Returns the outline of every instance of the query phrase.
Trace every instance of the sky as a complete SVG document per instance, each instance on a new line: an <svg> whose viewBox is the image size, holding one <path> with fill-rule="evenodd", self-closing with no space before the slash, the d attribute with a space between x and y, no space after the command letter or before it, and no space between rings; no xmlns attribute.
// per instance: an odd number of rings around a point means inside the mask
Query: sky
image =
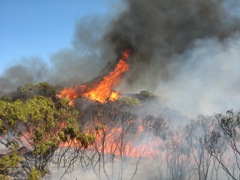
<svg viewBox="0 0 240 180"><path fill-rule="evenodd" d="M44 0L40 1L24 0L0 0L0 70L0 74L8 67L17 63L21 63L22 58L40 57L47 62L49 61L49 56L59 50L59 49L71 46L71 43L75 25L81 17L102 14L106 14L109 9L109 4L118 0L92 0L88 1L82 0L50 0L52 1ZM227 6L230 11L231 12L236 14L240 12L240 6L236 6L236 3L239 4L238 0L229 0Z"/></svg>
<svg viewBox="0 0 240 180"><path fill-rule="evenodd" d="M0 0L0 74L1 76L5 69L13 65L21 62L23 58L28 58L37 57L48 63L49 61L49 57L60 49L65 48L71 45L72 38L75 26L80 18L87 16L91 16L100 14L107 14L109 11L110 4L120 0L92 0L88 1L80 0L50 0L52 1L44 0L40 1L24 0ZM230 11L232 13L239 14L240 10L240 6L236 6L236 3L239 4L238 0L229 0L226 6Z"/></svg>
<svg viewBox="0 0 240 180"><path fill-rule="evenodd" d="M24 0L0 0L0 70L0 74L8 67L17 63L21 63L22 58L36 57L41 58L45 61L48 62L50 55L63 48L71 46L71 43L74 30L76 24L79 19L85 16L102 14L106 13L109 7L109 2L106 0L92 0L88 1L82 0L50 0L52 1L44 0L40 1Z"/></svg>

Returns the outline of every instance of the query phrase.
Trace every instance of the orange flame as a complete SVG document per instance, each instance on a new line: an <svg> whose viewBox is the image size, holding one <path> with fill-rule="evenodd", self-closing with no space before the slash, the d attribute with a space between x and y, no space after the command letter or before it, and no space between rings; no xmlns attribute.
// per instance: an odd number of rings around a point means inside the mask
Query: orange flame
<svg viewBox="0 0 240 180"><path fill-rule="evenodd" d="M130 52L128 49L123 52L121 57L115 69L111 72L105 76L103 77L102 81L95 85L96 86L92 89L91 89L85 85L80 86L76 86L72 88L64 88L61 92L57 97L60 98L65 97L72 100L72 99L76 99L82 96L101 103L105 104L108 100L113 101L117 100L119 96L119 92L113 92L112 89L119 83L121 75L128 70L128 65L125 61L129 58ZM73 101L70 101L70 105L73 105Z"/></svg>
<svg viewBox="0 0 240 180"><path fill-rule="evenodd" d="M114 155L120 157L122 156L136 158L144 157L149 158L153 158L161 154L161 153L158 147L163 143L162 139L158 137L152 136L151 134L147 134L146 139L139 142L139 137L143 137L144 131L144 126L138 126L138 130L128 138L123 137L124 130L121 128L110 128L106 126L102 129L96 130L93 134L96 138L94 144L89 146L88 149L92 151L97 151L104 154L109 154ZM60 143L58 147L61 148L77 148L82 147L81 142L76 139L70 139L70 136L68 136L66 141ZM27 146L31 147L33 137L31 133L26 132L21 138L22 142ZM68 125L63 122L58 125L57 129L56 134L65 127ZM92 134L91 132L86 132L88 135ZM46 137L47 140L50 137Z"/></svg>
<svg viewBox="0 0 240 180"><path fill-rule="evenodd" d="M139 125L136 132L129 137L125 137L124 130L120 127L116 127L110 128L106 126L102 129L97 130L93 132L86 132L86 134L92 134L96 137L94 144L90 145L87 149L93 152L96 151L100 153L114 155L119 157L124 156L124 157L141 158L139 157L153 158L160 155L161 153L158 147L163 144L163 140L159 137L154 136L150 133L146 134L143 126ZM62 142L59 146L60 148L65 147L77 148L82 147L80 142L75 139L71 140L69 136L66 142ZM65 125L67 124L62 124Z"/></svg>
<svg viewBox="0 0 240 180"><path fill-rule="evenodd" d="M138 142L143 132L144 127L142 126L138 126L138 130L135 135L132 135L130 139L125 139L120 138L123 137L122 133L124 133L122 128L114 128L108 129L110 128L106 127L102 130L98 131L95 135L96 138L95 143L95 147L98 151L103 153L106 154L113 154L117 156L125 156L135 158L143 157L147 157L149 158L154 157L160 154L159 148L158 150L159 145L163 143L161 139L157 137L152 136L149 133L147 139L145 139L145 142Z"/></svg>

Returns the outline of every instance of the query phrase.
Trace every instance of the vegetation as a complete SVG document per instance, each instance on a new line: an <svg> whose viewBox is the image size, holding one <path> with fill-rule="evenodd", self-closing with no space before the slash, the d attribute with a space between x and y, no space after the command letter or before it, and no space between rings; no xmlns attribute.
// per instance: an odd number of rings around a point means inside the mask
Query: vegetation
<svg viewBox="0 0 240 180"><path fill-rule="evenodd" d="M49 86L45 83L41 83L38 85L32 85L34 86L27 85L21 88L18 88L18 92L22 93L19 99L9 101L4 97L0 102L0 134L6 138L1 139L1 144L5 145L9 152L7 155L1 157L0 162L0 169L4 175L8 175L9 168L13 168L18 166L21 161L23 166L23 168L29 176L30 180L40 176L35 174L39 173L42 178L48 171L47 166L56 150L59 148L60 144L70 140L74 140L79 141L82 146L86 148L90 144L94 141L94 136L84 134L81 130L79 124L77 123L78 111L75 110L67 105L68 101L65 99L56 100L53 102L54 97L47 97L52 96L52 90L49 91ZM20 154L18 151L19 147L26 147L28 153ZM39 95L43 93L46 97Z"/></svg>
<svg viewBox="0 0 240 180"><path fill-rule="evenodd" d="M8 173L9 169L16 167L19 165L22 159L16 151L13 151L8 154L1 157L0 162L0 170L2 173L2 174L6 176Z"/></svg>
<svg viewBox="0 0 240 180"><path fill-rule="evenodd" d="M31 170L31 171L29 175L28 180L40 180L42 176L41 177L41 172L37 170L34 168L32 169Z"/></svg>
<svg viewBox="0 0 240 180"><path fill-rule="evenodd" d="M220 174L225 174L226 179L239 179L240 173L240 113L230 110L225 113L212 116L200 116L183 127L173 129L170 120L163 118L159 112L152 114L150 108L159 109L156 96L144 90L138 94L120 97L117 101L104 104L89 101L80 98L75 101L75 106L69 106L69 99L56 99L56 88L46 83L38 84L29 84L18 88L16 92L0 98L0 143L6 147L6 153L0 155L0 179L7 179L17 169L24 171L28 180L39 180L50 174L51 169L56 167L64 170L58 175L62 177L76 164L80 164L77 168L93 171L98 179L134 179L145 178L142 173L142 163L151 162L151 179L197 179L201 180L212 179L220 179Z"/></svg>

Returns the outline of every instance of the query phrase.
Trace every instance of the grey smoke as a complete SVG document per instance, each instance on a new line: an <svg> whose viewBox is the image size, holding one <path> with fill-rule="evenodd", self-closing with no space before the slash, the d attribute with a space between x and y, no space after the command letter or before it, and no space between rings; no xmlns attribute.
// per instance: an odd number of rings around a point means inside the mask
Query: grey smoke
<svg viewBox="0 0 240 180"><path fill-rule="evenodd" d="M30 59L23 58L25 59L22 59L22 64L18 64L8 68L2 76L0 76L0 89L3 93L15 91L17 87L18 87L24 84L31 83L36 83L40 81L45 81L47 80L45 75L48 73L48 69L45 63L39 58L34 57Z"/></svg>
<svg viewBox="0 0 240 180"><path fill-rule="evenodd" d="M111 27L106 36L108 40L115 48L117 52L129 47L133 52L131 59L131 70L128 74L130 87L135 86L136 82L142 79L150 86L154 88L158 85L159 77L163 80L170 80L180 73L178 67L172 71L168 70L169 66L179 60L175 58L177 56L183 53L191 47L195 40L216 37L221 41L230 36L240 29L240 20L227 13L222 0L171 0L153 0L149 1L141 0L127 0L128 9L121 14L118 19L113 22ZM182 61L187 61L187 59L182 59Z"/></svg>
<svg viewBox="0 0 240 180"><path fill-rule="evenodd" d="M132 49L133 53L129 61L131 69L127 74L124 82L125 90L137 92L143 89L147 89L171 101L172 107L192 117L200 113L209 114L223 112L228 109L235 108L239 108L240 104L238 100L239 89L237 84L240 74L236 67L240 67L239 58L239 42L240 18L235 14L228 12L226 7L229 2L220 0L186 0L172 0L168 1L164 0L154 0L150 1L138 0L128 0L128 9L121 14L118 19L113 22L111 27L105 37L115 48L117 52L129 47ZM240 3L235 3L236 8Z"/></svg>
<svg viewBox="0 0 240 180"><path fill-rule="evenodd" d="M52 66L44 65L41 61L29 60L33 62L27 64L17 65L6 70L4 74L0 77L0 91L8 92L13 90L18 86L29 82L46 81L54 84L58 84L70 86L89 81L94 78L103 75L111 69L122 51L127 48L131 49L132 53L131 58L127 61L130 65L130 70L124 76L124 81L120 87L124 87L124 92L138 92L143 89L151 91L170 100L177 109L184 112L191 111L197 113L216 111L231 107L234 108L238 106L238 103L233 103L228 99L227 103L224 101L231 96L235 96L239 89L237 85L239 74L235 67L240 65L237 61L240 56L237 52L239 42L240 18L234 12L229 12L229 7L233 7L233 1L213 0L153 0L149 1L141 0L124 0L124 5L116 9L115 16L111 10L110 16L94 17L81 18L76 26L72 47L61 50L50 57ZM238 9L239 3L235 3L235 10ZM194 109L189 110L189 107ZM225 104L224 106L218 104Z"/></svg>
<svg viewBox="0 0 240 180"><path fill-rule="evenodd" d="M180 67L180 72L177 77L168 82L160 82L154 93L162 94L171 99L172 104L174 104L174 108L190 116L196 116L200 113L211 115L215 113L221 113L231 109L239 109L240 105L240 86L238 82L240 81L240 73L239 71L240 63L239 59L240 55L240 34L237 33L221 42L216 38L196 40L191 49L190 49L180 56L176 58L180 62L184 59L188 59L182 66L178 63L172 64L169 69L173 70Z"/></svg>

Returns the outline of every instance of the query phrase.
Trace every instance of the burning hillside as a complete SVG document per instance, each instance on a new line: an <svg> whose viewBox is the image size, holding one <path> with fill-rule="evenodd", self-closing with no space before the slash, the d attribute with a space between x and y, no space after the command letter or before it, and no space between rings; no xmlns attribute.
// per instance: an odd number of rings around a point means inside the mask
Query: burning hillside
<svg viewBox="0 0 240 180"><path fill-rule="evenodd" d="M108 101L114 101L118 99L119 93L114 91L113 90L114 87L119 83L121 75L128 70L127 59L128 59L130 54L130 50L126 49L122 54L114 70L103 77L101 81L92 85L85 84L81 86L76 86L72 88L64 88L58 96L57 94L58 98L60 98L65 97L72 100L80 97L84 97L101 103L105 103ZM71 101L70 104L73 104L73 101Z"/></svg>
<svg viewBox="0 0 240 180"><path fill-rule="evenodd" d="M190 172L193 180L200 176L207 176L209 171L215 177L219 170L215 169L214 158L218 158L215 148L214 143L223 143L232 137L234 141L225 143L222 153L219 162L226 166L226 173L239 158L228 152L232 150L237 151L239 143L236 137L238 132L239 114L230 111L225 115L219 115L212 118L202 116L197 120L188 124L182 129L173 129L170 120L160 114L161 109L155 96L145 91L138 94L120 97L115 101L108 101L104 103L91 100L85 102L86 98L79 98L75 100L75 106L69 106L66 98L56 99L53 86L43 83L36 85L25 85L17 90L17 100L6 96L1 98L0 103L1 107L0 112L0 131L2 136L1 143L6 145L9 149L9 154L2 155L0 163L5 175L9 174L8 169L14 169L15 165L22 164L23 171L30 176L36 171L42 176L53 179L76 178L83 177L87 179L125 179L131 177L141 179L151 178L182 179L188 178ZM206 172L202 169L200 175L198 169L206 166L197 164L200 160L208 163L207 168L211 170ZM15 160L12 168L1 164L6 159ZM46 176L46 169L50 171L52 175ZM233 158L233 163L229 164L229 158ZM153 115L154 107L158 113ZM199 150L202 155L196 156ZM78 106L79 101L84 105ZM22 144L26 146L19 149ZM72 175L70 169L74 169ZM14 92L12 98L16 97Z"/></svg>
<svg viewBox="0 0 240 180"><path fill-rule="evenodd" d="M57 96L59 99L64 97L70 100L69 105L74 105L73 99L86 98L94 102L99 102L100 104L91 104L91 112L88 111L88 107L80 110L84 112L80 119L81 123L88 128L90 126L94 126L97 128L92 132L96 138L94 146L90 147L91 151L96 151L105 154L111 154L118 157L122 157L123 156L135 158L145 157L149 158L155 156L159 154L159 150L157 148L161 143L161 139L156 137L152 136L153 140L150 139L143 144L139 140L140 136L145 136L146 129L151 127L143 127L143 120L139 121L136 115L130 113L125 111L118 102L113 105L106 102L113 102L119 99L119 92L113 91L113 89L120 81L121 75L128 70L127 60L130 54L130 50L126 49L122 54L114 70L105 75L100 82L95 82L91 85L85 84L71 88L64 88ZM102 117L92 117L89 119L96 119L86 126L86 121L84 121L85 117L84 117L88 112L90 116L95 116L95 108L99 108L97 115L102 108L104 115L106 110L110 112L109 114L107 113L109 120L102 121ZM65 142L61 145L62 147L77 146L78 142L76 139ZM127 119L120 118L118 123L115 119L120 115L127 116ZM116 110L115 116L111 117L111 113L114 110ZM132 136L130 137L122 139L121 136ZM110 123L110 118L115 122L114 124ZM123 112L120 112L121 108ZM114 109L118 107L118 109ZM151 136L150 134L147 135Z"/></svg>

